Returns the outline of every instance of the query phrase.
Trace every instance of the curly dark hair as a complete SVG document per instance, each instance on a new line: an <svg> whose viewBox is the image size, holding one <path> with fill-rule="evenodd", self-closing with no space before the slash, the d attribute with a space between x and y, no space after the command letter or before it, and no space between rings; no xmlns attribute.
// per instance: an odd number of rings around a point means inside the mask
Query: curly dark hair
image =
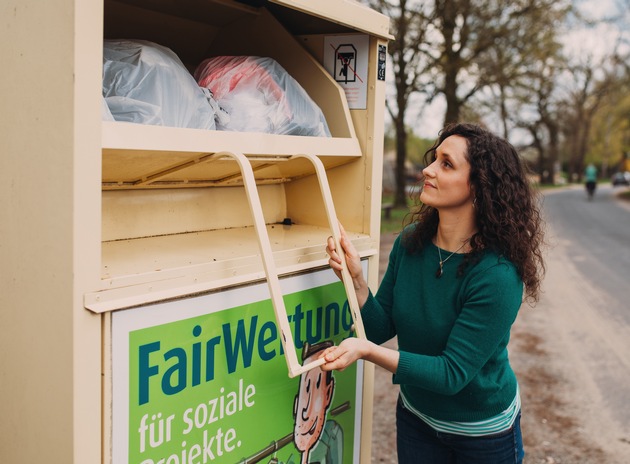
<svg viewBox="0 0 630 464"><path fill-rule="evenodd" d="M539 208L538 192L531 187L525 167L516 150L509 142L474 124L459 123L446 126L439 134L438 140L424 155L425 166L435 159L437 147L448 137L455 135L465 138L467 142L467 159L470 164L470 183L474 196L474 207L477 232L470 239L471 252L467 254L457 273L462 275L466 267L479 259L483 250L491 250L511 261L516 267L525 287L525 301L535 302L539 298L541 282L545 271L542 249L544 242L543 220ZM439 215L437 209L421 203L410 217L410 222L415 224L404 237L405 248L412 253L420 251L437 233Z"/></svg>

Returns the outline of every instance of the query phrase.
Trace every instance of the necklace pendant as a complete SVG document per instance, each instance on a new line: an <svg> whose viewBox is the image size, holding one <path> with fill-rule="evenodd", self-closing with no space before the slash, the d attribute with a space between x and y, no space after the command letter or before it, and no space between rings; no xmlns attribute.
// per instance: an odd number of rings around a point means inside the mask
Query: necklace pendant
<svg viewBox="0 0 630 464"><path fill-rule="evenodd" d="M443 269L441 265L440 265L437 270L435 276L436 274L436 278L440 278L441 277L443 273Z"/></svg>

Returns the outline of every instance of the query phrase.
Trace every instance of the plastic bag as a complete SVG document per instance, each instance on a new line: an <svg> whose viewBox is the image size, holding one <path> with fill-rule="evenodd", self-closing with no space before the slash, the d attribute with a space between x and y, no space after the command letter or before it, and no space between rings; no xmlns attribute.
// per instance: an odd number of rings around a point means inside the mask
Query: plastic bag
<svg viewBox="0 0 630 464"><path fill-rule="evenodd" d="M139 40L105 40L104 44L103 59L103 95L114 120L155 125L204 129L216 129L215 119L216 113L202 90L174 52L167 48L151 42Z"/></svg>
<svg viewBox="0 0 630 464"><path fill-rule="evenodd" d="M194 76L200 86L210 90L221 107L229 116L229 120L217 122L217 129L237 131L259 132L288 135L331 136L323 113L320 109L296 80L291 77L276 61L270 58L250 56L220 56L205 60L197 67Z"/></svg>
<svg viewBox="0 0 630 464"><path fill-rule="evenodd" d="M110 110L104 97L102 97L101 112L101 117L103 121L115 121L115 120Z"/></svg>

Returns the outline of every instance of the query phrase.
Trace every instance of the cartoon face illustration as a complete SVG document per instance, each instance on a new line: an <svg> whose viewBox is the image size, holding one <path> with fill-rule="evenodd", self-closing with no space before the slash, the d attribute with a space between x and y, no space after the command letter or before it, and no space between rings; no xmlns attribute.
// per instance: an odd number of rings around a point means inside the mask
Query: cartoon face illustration
<svg viewBox="0 0 630 464"><path fill-rule="evenodd" d="M295 400L294 409L295 424L294 431L294 442L296 446L303 454L302 462L307 462L308 453L315 446L321 435L325 425L327 412L332 400L334 389L334 379L331 372L325 372L319 366L301 374L298 393ZM304 362L309 362L316 359L318 353L332 345L332 342L323 342L315 345L305 344L302 356Z"/></svg>

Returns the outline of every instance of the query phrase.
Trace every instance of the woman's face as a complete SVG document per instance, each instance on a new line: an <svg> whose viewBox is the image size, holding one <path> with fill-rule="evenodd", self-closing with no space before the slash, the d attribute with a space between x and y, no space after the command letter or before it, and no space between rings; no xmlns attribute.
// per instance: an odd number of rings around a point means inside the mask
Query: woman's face
<svg viewBox="0 0 630 464"><path fill-rule="evenodd" d="M434 161L422 171L425 177L424 186L420 198L422 202L437 209L472 207L473 195L469 184L470 165L467 159L467 140L463 137L454 135L448 137L437 147Z"/></svg>

